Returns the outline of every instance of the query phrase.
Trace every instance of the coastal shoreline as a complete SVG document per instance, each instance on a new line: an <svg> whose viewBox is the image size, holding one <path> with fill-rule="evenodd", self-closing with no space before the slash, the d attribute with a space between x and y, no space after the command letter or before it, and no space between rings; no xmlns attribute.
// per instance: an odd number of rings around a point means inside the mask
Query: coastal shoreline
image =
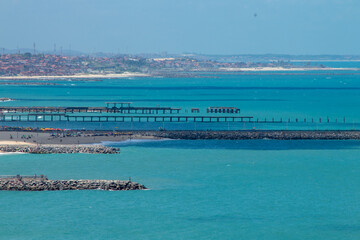
<svg viewBox="0 0 360 240"><path fill-rule="evenodd" d="M149 77L153 76L157 77L161 76L170 77L175 77L179 75L179 71L172 71L168 72L164 72L160 73L156 72L152 73L128 72L121 73L117 74L80 74L70 75L36 76L0 76L0 80L48 80L75 79L79 80L94 79L114 79L121 78L144 77ZM279 67L253 67L235 68L227 67L225 68L220 68L215 71L212 71L208 69L199 69L194 71L190 71L189 77L193 77L200 72L222 73L255 72L253 73L260 72L295 72L318 71L322 72L331 71L335 71L339 72L348 71L360 71L360 68L350 68L314 67L293 67L289 68ZM178 77L186 77L187 75L182 74Z"/></svg>
<svg viewBox="0 0 360 240"><path fill-rule="evenodd" d="M131 139L160 139L150 131L142 131L138 132L134 131L124 131L120 132L106 131L80 130L72 130L70 131L0 131L0 145L48 145L46 144L55 145L66 145L89 144L98 144L102 142L108 141L113 142L119 142Z"/></svg>
<svg viewBox="0 0 360 240"><path fill-rule="evenodd" d="M274 140L360 140L360 131L356 130L249 130L227 131L200 131L182 130L160 131L151 130L125 131L112 131L78 130L73 130L69 131L44 132L38 131L0 131L0 146L4 145L13 146L47 146L97 145L108 142L122 142L132 140L172 140L176 139L181 140L249 140L269 139Z"/></svg>
<svg viewBox="0 0 360 240"><path fill-rule="evenodd" d="M359 71L360 69L360 68L340 68L322 67L324 68L318 67L310 67L312 68L298 67L287 68L281 67L254 67L250 68L218 68L221 70L227 72L262 72L267 71L271 72L286 71Z"/></svg>

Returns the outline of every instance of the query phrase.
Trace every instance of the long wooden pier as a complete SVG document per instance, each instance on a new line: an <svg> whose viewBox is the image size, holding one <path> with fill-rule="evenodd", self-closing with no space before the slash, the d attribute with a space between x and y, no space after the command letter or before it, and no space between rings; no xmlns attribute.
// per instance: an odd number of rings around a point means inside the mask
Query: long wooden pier
<svg viewBox="0 0 360 240"><path fill-rule="evenodd" d="M140 107L124 106L116 107L118 106L108 107L25 107L0 107L0 112L5 113L113 113L136 114L179 114L181 109L182 108L164 107Z"/></svg>
<svg viewBox="0 0 360 240"><path fill-rule="evenodd" d="M200 114L200 108L191 108L191 114L187 114L186 108L184 115L180 114L181 108L167 107L134 107L128 102L106 102L106 107L37 107L15 106L6 106L0 107L0 122L172 122L176 123L187 122L201 122L205 123L218 122L237 122L260 123L276 123L280 124L295 123L331 123L330 117L316 119L312 118L288 118L283 120L283 118L267 118L261 119L250 116L239 116L240 109L233 107L209 107L206 114ZM343 119L335 119L335 123L347 122ZM209 114L212 113L222 113L221 115L217 114Z"/></svg>
<svg viewBox="0 0 360 240"><path fill-rule="evenodd" d="M75 115L59 114L31 113L33 114L12 114L0 115L0 122L50 122L57 121L80 122L250 122L254 118L250 116L176 116L172 115L162 116L157 115L135 116L122 115L106 116Z"/></svg>
<svg viewBox="0 0 360 240"><path fill-rule="evenodd" d="M312 118L311 119L287 118L285 119L281 118L277 119L273 118L267 118L261 119L250 116L223 116L187 115L71 115L63 113L38 113L18 114L9 113L0 115L0 122L66 122L137 122L202 122L206 123L213 122L237 122L260 123L275 123L279 124L296 123L346 123L346 118L334 119L330 119L329 117L316 119Z"/></svg>

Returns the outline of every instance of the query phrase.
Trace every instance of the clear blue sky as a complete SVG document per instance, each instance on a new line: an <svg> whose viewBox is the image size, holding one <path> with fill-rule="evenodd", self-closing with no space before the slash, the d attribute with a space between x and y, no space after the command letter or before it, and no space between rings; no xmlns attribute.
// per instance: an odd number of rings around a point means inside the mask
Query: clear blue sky
<svg viewBox="0 0 360 240"><path fill-rule="evenodd" d="M17 46L30 49L35 41L38 49L53 49L54 42L59 47L68 48L71 43L72 49L88 52L100 51L111 52L128 52L137 53L166 51L172 53L194 52L212 54L243 54L252 53L256 54L271 53L294 54L360 54L360 0L0 0L0 46L14 50Z"/></svg>

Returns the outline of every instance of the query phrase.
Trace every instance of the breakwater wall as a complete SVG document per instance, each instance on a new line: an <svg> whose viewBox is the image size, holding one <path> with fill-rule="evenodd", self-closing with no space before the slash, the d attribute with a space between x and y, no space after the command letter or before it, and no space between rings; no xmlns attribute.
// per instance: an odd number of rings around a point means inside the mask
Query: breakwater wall
<svg viewBox="0 0 360 240"><path fill-rule="evenodd" d="M42 154L57 154L61 153L65 154L76 153L103 154L116 154L120 153L120 148L101 146L103 145L0 145L0 152L19 152L23 153Z"/></svg>
<svg viewBox="0 0 360 240"><path fill-rule="evenodd" d="M217 139L226 140L238 140L261 139L288 140L360 140L360 131L330 131L332 130L320 131L316 130L302 131L284 130L286 131L278 130L246 130L242 131L166 131L148 132L143 134L147 135L151 135L160 138L178 139L195 140Z"/></svg>
<svg viewBox="0 0 360 240"><path fill-rule="evenodd" d="M145 186L138 183L129 181L111 180L52 180L44 179L22 178L0 178L0 190L15 191L46 191L69 190L110 190L114 191L127 190L143 190L147 188Z"/></svg>

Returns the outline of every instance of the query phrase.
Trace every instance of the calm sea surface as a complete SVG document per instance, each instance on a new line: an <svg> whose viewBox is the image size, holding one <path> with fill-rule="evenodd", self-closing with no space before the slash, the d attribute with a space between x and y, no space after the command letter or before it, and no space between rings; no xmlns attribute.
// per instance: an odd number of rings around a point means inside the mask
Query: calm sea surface
<svg viewBox="0 0 360 240"><path fill-rule="evenodd" d="M360 186L360 141L273 141L265 140L243 141L135 141L108 144L121 146L121 155L90 155L84 154L62 155L0 155L0 174L44 174L53 179L126 179L131 176L133 180L146 185L151 190L119 192L95 191L27 192L0 192L0 239L275 239L360 239ZM245 76L227 75L216 78L173 79L148 78L142 79L105 80L101 82L58 82L60 86L0 86L0 96L15 98L14 102L0 103L2 105L103 106L105 101L130 101L139 106L167 105L181 107L236 106L241 108L242 114L260 117L322 117L341 118L345 116L352 125L345 128L359 128L360 116L358 109L360 102L360 75L333 76L308 75L304 76ZM345 125L329 124L321 128L334 128ZM228 126L240 129L245 126Z"/></svg>
<svg viewBox="0 0 360 240"><path fill-rule="evenodd" d="M161 106L182 107L181 115L191 115L190 108L195 107L200 108L202 115L206 115L206 108L210 106L228 106L241 108L241 116L251 116L255 119L263 120L282 119L286 122L290 118L292 123L298 118L298 123L269 124L243 123L218 125L214 123L208 124L199 124L189 123L185 124L157 123L111 124L101 123L85 124L87 128L105 129L125 128L156 129L162 127L169 129L185 128L190 129L299 129L360 129L360 111L356 110L360 103L360 75L254 75L207 75L214 78L143 78L106 80L94 82L64 81L57 81L58 86L22 86L0 85L0 96L13 98L17 101L0 103L1 106L106 106L104 102L133 102L133 106ZM67 128L83 128L84 124L74 124L56 123L43 123L42 126ZM17 123L12 123L8 122L7 125L20 125ZM27 126L35 126L32 122ZM360 62L354 62L357 64L360 68ZM331 120L327 123L327 118Z"/></svg>

